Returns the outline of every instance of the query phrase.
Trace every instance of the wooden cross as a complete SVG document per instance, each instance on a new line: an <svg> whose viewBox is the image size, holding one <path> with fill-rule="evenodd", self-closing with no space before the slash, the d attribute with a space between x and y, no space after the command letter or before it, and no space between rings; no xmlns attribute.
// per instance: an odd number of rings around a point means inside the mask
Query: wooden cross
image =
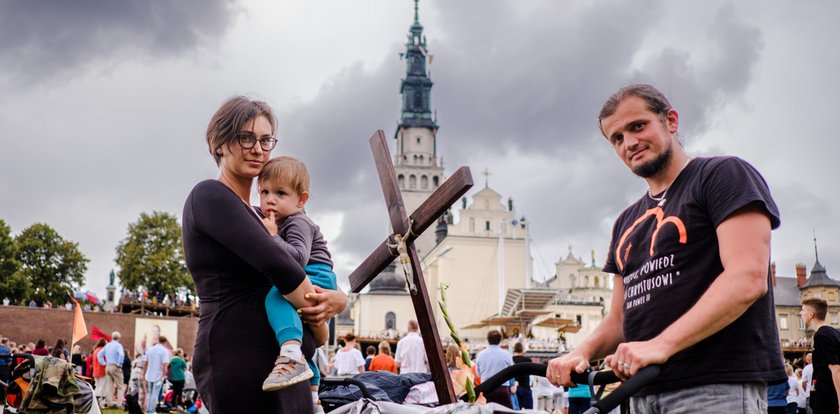
<svg viewBox="0 0 840 414"><path fill-rule="evenodd" d="M404 237L407 256L410 262L412 280L409 285L417 288L409 290L422 336L431 372L440 404L446 404L456 402L451 379L446 364L443 350L427 288L415 246L413 241L453 204L474 185L469 168L461 167L424 201L409 217L406 212L399 188L385 136L382 130L378 130L370 139L370 143L390 218L391 226L394 232L371 253L349 277L352 291L358 293L397 257L397 236Z"/></svg>

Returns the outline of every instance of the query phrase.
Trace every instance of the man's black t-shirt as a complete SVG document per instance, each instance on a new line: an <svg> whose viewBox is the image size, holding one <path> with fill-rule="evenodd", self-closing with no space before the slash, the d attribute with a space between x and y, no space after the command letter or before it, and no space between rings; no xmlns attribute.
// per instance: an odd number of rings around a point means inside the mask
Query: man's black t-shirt
<svg viewBox="0 0 840 414"><path fill-rule="evenodd" d="M527 375L523 376L514 378L517 382L519 388L530 388L530 376ZM529 363L533 362L531 359L523 355L513 355L512 359L514 364L519 363Z"/></svg>
<svg viewBox="0 0 840 414"><path fill-rule="evenodd" d="M815 413L838 413L838 400L829 365L840 365L840 332L829 326L822 326L815 333L813 339L814 348L813 355L813 377L814 384L810 396L810 405Z"/></svg>
<svg viewBox="0 0 840 414"><path fill-rule="evenodd" d="M733 157L694 158L676 178L664 195L664 203L645 195L621 213L615 224L604 271L621 276L624 284L623 327L625 341L644 341L654 338L690 309L722 272L716 228L732 214L745 206L755 205L767 215L774 230L780 225L779 214L765 181L755 169L743 160ZM641 396L688 387L716 383L759 382L782 381L786 378L775 321L773 296L768 264L768 293L748 308L746 312L728 326L698 343L675 354L663 366L662 373L656 384L643 390Z"/></svg>

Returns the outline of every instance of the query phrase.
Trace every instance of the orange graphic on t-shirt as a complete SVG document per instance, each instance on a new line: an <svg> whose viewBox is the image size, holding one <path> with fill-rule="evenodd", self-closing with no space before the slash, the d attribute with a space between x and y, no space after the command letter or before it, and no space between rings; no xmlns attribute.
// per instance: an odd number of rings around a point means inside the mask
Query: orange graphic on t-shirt
<svg viewBox="0 0 840 414"><path fill-rule="evenodd" d="M650 249L649 255L652 257L655 253L654 248L657 236L660 230L665 224L670 223L674 225L677 229L679 234L679 242L684 245L687 241L687 232L684 224L678 217L672 216L664 217L664 211L659 207L655 207L648 210L637 219L623 234L616 247L615 254L616 262L620 270L624 271L624 263L627 260L632 243L629 244L625 250L623 259L621 253L623 244L637 226L646 220L649 216L653 216L657 219L657 224L656 228L651 236Z"/></svg>

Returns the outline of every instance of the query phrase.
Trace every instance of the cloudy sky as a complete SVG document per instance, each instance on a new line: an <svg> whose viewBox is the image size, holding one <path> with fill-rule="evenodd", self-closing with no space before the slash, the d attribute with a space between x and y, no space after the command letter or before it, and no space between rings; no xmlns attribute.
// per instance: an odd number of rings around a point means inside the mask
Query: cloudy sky
<svg viewBox="0 0 840 414"><path fill-rule="evenodd" d="M399 57L414 11L410 0L320 1L38 1L11 0L0 3L0 215L16 234L35 222L47 222L91 259L86 286L102 294L115 258L115 247L141 212L164 211L180 216L184 199L196 182L219 174L203 140L207 121L221 102L234 93L267 99L279 113L278 152L306 159L313 176L313 197L307 210L321 224L335 258L341 280L385 237L386 215L367 140L376 128L392 137L400 111L399 83L405 68ZM595 117L605 97L629 82L653 82L669 95L679 112L686 150L693 155L736 154L755 165L768 181L782 212L782 227L773 233L773 256L781 275L793 276L795 263L814 264L813 231L818 239L821 261L833 277L840 279L840 168L836 159L840 146L835 110L840 92L840 57L837 1L782 2L713 0L693 3L638 0L563 1L421 0L420 16L432 55L433 103L439 118L438 146L448 172L468 164L480 189L485 167L491 171L490 186L515 202L517 213L531 220L536 278L553 275L553 265L572 245L574 254L587 260L592 249L602 264L614 217L647 189L614 155L597 130Z"/></svg>

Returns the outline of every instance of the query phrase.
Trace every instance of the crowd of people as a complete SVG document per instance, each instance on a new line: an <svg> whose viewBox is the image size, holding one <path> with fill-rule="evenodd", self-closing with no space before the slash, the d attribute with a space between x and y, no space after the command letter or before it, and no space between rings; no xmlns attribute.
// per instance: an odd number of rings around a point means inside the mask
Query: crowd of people
<svg viewBox="0 0 840 414"><path fill-rule="evenodd" d="M154 304L160 304L165 306L184 307L188 307L193 306L194 303L192 295L187 295L183 297L170 298L170 296L158 291L151 292L145 289L131 290L127 289L123 289L120 298L120 302L136 302Z"/></svg>
<svg viewBox="0 0 840 414"><path fill-rule="evenodd" d="M68 351L66 339L58 339L53 346L48 346L44 338L32 343L18 343L0 335L0 355L23 354L55 357L70 363L77 374L92 383L97 401L102 408L119 408L131 411L130 407L142 407L142 412L155 413L160 405L166 405L170 411L183 411L201 409L201 404L196 392L189 358L182 348L173 348L165 336L153 338L154 344L146 350L145 354L136 354L133 360L121 342L122 336L119 331L113 331L109 340L101 338L88 353L77 344ZM7 357L0 357L0 380L8 384L11 367L23 361ZM5 388L0 387L0 401L5 401Z"/></svg>
<svg viewBox="0 0 840 414"><path fill-rule="evenodd" d="M733 412L798 411L801 393L815 412L838 412L837 391L840 385L840 333L824 324L826 301L803 302L802 318L815 333L812 371L810 392L784 363L775 318L769 269L771 231L781 226L779 210L761 173L746 161L734 156L706 157L688 155L679 135L680 115L661 91L648 84L631 84L616 91L604 103L598 115L598 128L620 161L648 187L616 218L604 271L615 275L611 309L591 334L568 353L549 361L545 377L552 386L572 386L571 371L582 373L596 359L622 379L632 377L648 366L661 365L661 375L628 402L634 413L693 412L701 405L704 412ZM272 109L264 102L237 95L224 102L211 119L206 132L207 149L219 168L218 178L201 181L192 190L184 203L182 235L186 262L202 305L194 353L196 385L213 413L262 412L314 412L317 394L305 392L315 387L313 354L323 342L324 323L347 307L347 295L335 289L331 257L316 224L305 215L304 206L310 196L308 171L279 171L274 178L263 175L269 165L282 164L285 157L271 158L278 123ZM392 361L382 357L383 366L398 372L428 372L429 364L415 321L398 344ZM475 356L475 379L485 378L514 363L514 356L500 346L502 334L493 330L487 336L488 346ZM355 337L347 336L329 371L338 375L353 375L371 367L378 354L369 352L369 362L355 346ZM482 396L509 407L534 405L530 379L521 379ZM162 376L156 368L145 370L146 387L156 402ZM587 398L583 389L571 388L567 396L569 413L576 413ZM102 383L115 384L116 370L103 361ZM233 352L246 335L250 341L249 358L241 358ZM147 366L172 360L155 354L151 348L145 356ZM260 193L260 208L250 205L255 179ZM454 358L453 377L465 373ZM524 361L521 349L513 345L518 360ZM108 388L107 399L120 388ZM42 344L36 351L50 353Z"/></svg>

